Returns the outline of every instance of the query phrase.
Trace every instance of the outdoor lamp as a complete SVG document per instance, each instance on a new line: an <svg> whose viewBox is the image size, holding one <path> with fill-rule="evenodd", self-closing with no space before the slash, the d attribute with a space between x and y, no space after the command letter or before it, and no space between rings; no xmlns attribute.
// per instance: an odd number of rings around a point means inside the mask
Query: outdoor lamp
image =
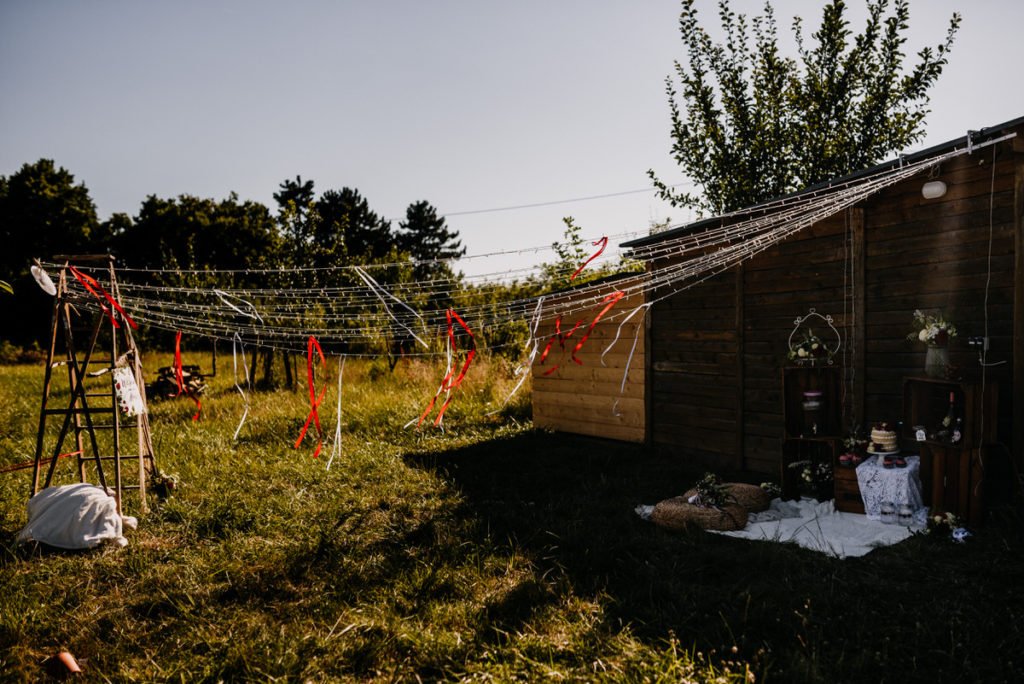
<svg viewBox="0 0 1024 684"><path fill-rule="evenodd" d="M922 196L926 199L933 199L941 197L945 195L947 190L947 186L945 182L941 181L927 181L922 188Z"/></svg>

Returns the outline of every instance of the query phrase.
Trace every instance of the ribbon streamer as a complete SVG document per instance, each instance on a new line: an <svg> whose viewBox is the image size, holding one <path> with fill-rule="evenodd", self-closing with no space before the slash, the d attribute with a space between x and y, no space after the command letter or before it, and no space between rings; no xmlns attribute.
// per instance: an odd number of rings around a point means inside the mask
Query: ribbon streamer
<svg viewBox="0 0 1024 684"><path fill-rule="evenodd" d="M315 387L314 364L314 350L318 354L322 368L326 368L326 360L319 342L311 334L307 342L307 375L311 408L305 422L295 443L294 448L299 448L306 434L311 422L315 424L318 435L318 442L313 457L318 457L322 447L322 430L318 413L318 407L322 402L326 392L327 386L325 382L319 395L316 394Z"/></svg>
<svg viewBox="0 0 1024 684"><path fill-rule="evenodd" d="M382 295L386 295L415 316L422 323L422 318L419 313L414 310L381 286L361 268L357 266L353 269L356 273L379 299L389 317L425 348L429 348L429 345L412 330L396 317Z"/></svg>
<svg viewBox="0 0 1024 684"><path fill-rule="evenodd" d="M88 292L89 292L100 301L101 310L110 318L113 327L118 328L120 327L113 313L103 303L104 299L110 304L133 329L137 329L137 325L114 298L110 294L105 291L96 279L87 274L83 273L73 266L68 266L69 270Z"/></svg>
<svg viewBox="0 0 1024 684"><path fill-rule="evenodd" d="M607 304L595 317L592 321L587 331L574 348L571 355L572 360L578 364L583 366L583 362L576 357L576 353L578 353L599 321L614 305L626 295L623 291L616 291L606 296L601 302Z"/></svg>
<svg viewBox="0 0 1024 684"><path fill-rule="evenodd" d="M332 442L331 454L326 467L328 471L336 456L340 455L342 434L342 424L341 420L342 412L342 380L345 362L345 356L339 357L338 386L338 397L336 421L336 425L333 443Z"/></svg>
<svg viewBox="0 0 1024 684"><path fill-rule="evenodd" d="M435 426L440 427L445 413L452 398L452 391L461 385L476 354L475 336L462 318L452 308L446 309L448 356L448 368L435 395L431 399L424 411L416 422L418 427L431 412L438 398L442 393L446 393L446 397L434 422ZM454 329L455 322L459 324L472 341L473 347L467 351L466 358L458 375L454 376L455 370L454 355L458 349Z"/></svg>
<svg viewBox="0 0 1024 684"><path fill-rule="evenodd" d="M601 255L607 246L609 237L605 236L600 239L592 243L592 245L596 246L600 245L599 249L591 256L574 272L570 278L572 282L586 267L590 263Z"/></svg>
<svg viewBox="0 0 1024 684"><path fill-rule="evenodd" d="M264 321L253 304L242 298L219 289L214 289L213 293L217 295L223 303L241 315L258 321L262 324ZM227 297L234 298L242 303L250 309L250 311L246 311L233 304Z"/></svg>
<svg viewBox="0 0 1024 684"><path fill-rule="evenodd" d="M536 335L541 319L542 307L545 295L541 295L538 299L532 318L530 326L530 337L524 346L524 351L529 350L527 357L515 370L513 374L521 376L519 380L499 407L485 415L489 416L497 414L500 410L506 406L524 383L527 377L539 350L539 341Z"/></svg>
<svg viewBox="0 0 1024 684"><path fill-rule="evenodd" d="M238 356L240 351L241 355L243 372L246 386L251 389L249 381L249 371L244 350L244 344L240 335L236 332L234 335L232 343L233 359L233 371L234 385L240 394L242 398L244 406L244 410L239 423L234 433L232 440L236 441L248 414L250 407L248 396L239 383L238 378Z"/></svg>
<svg viewBox="0 0 1024 684"><path fill-rule="evenodd" d="M176 397L184 394L190 398L196 403L197 409L196 413L192 416L192 421L198 421L201 410L201 400L192 392L185 387L183 379L183 367L181 353L181 345L182 331L179 330L176 335L174 369L178 389Z"/></svg>

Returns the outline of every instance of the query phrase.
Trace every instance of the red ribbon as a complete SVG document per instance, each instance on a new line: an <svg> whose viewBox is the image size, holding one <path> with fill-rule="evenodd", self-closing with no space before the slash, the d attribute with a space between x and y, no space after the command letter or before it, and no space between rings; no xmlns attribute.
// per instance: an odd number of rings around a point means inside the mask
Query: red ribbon
<svg viewBox="0 0 1024 684"><path fill-rule="evenodd" d="M326 368L326 361L321 346L313 335L308 338L307 347L307 373L309 393L311 407L305 422L295 443L294 448L299 448L306 434L311 422L315 424L318 435L318 442L313 455L316 459L322 448L322 431L319 419L318 408L324 398L328 384L325 382L319 394L316 394L313 355L315 350L319 356L321 368Z"/></svg>
<svg viewBox="0 0 1024 684"><path fill-rule="evenodd" d="M455 363L450 366L441 382L438 390L430 401L417 422L418 427L431 412L438 398L442 392L450 392L461 385L476 354L475 343L475 337L466 323L454 310L449 308L446 313L448 340L454 356L457 350L456 338L454 332L454 323L458 323L472 341L473 347L468 350L466 358L458 375L453 378ZM443 404L434 422L435 427L440 424L452 398L450 395Z"/></svg>
<svg viewBox="0 0 1024 684"><path fill-rule="evenodd" d="M201 412L201 400L184 386L183 373L183 368L181 354L181 343L182 331L178 331L176 336L174 368L178 391L175 396L179 396L184 393L194 401L197 406L197 410L192 418L193 422L198 420Z"/></svg>
<svg viewBox="0 0 1024 684"><path fill-rule="evenodd" d="M581 349L596 325L602 317L622 299L626 294L622 291L616 291L606 296L601 302L607 304L595 317L592 321L587 331L575 346L571 355L572 360L578 364L583 366L583 362L576 357L576 353Z"/></svg>
<svg viewBox="0 0 1024 684"><path fill-rule="evenodd" d="M600 245L599 249L590 257L574 272L570 278L570 281L574 280L585 268L591 262L602 254L606 247L608 242L608 237L606 236L592 243L595 246Z"/></svg>
<svg viewBox="0 0 1024 684"><path fill-rule="evenodd" d="M102 301L106 300L112 306L133 329L137 329L137 325L127 314L115 299L102 288L97 280L87 274L83 273L73 266L69 266L69 270L88 292L100 300L101 309L110 319L112 324L115 328L120 327L113 314Z"/></svg>
<svg viewBox="0 0 1024 684"><path fill-rule="evenodd" d="M561 333L561 314L556 318L555 325L555 332L549 339L540 359L540 364L544 364L546 359L555 339L557 339L563 351L565 347L565 341L571 337L582 324L582 320L577 322L569 333ZM546 371L543 375L548 376L555 372L561 365L557 364Z"/></svg>

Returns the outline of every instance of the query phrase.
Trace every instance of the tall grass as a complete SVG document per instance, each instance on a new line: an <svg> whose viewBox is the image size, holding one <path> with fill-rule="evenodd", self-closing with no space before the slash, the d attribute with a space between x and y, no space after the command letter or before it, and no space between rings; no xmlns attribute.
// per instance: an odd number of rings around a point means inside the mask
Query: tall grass
<svg viewBox="0 0 1024 684"><path fill-rule="evenodd" d="M402 427L422 412L440 380L441 368L404 361L392 375L383 363L348 362L344 373L341 455L327 471L325 454L314 460L312 434L298 451L292 445L309 409L306 388L251 394L252 409L237 441L231 440L243 407L223 359L195 423L189 400L153 401L150 408L159 467L180 477L181 487L142 519L127 548L58 554L14 545L14 536L25 521L28 473L0 475L0 679L37 682L46 659L64 648L78 657L91 681L745 681L1012 681L1022 674L1024 550L1016 511L1005 511L966 546L922 537L845 562L797 548L693 533L669 534L638 519L631 509L683 491L700 472L632 445L549 434L531 429L527 391L493 416L515 380L498 362L476 365L447 411L445 431ZM42 373L37 367L0 367L0 465L30 458L34 449ZM334 434L336 378L332 365L321 415L326 433ZM161 357L146 359L148 369L169 362ZM62 477L73 481L70 463L61 463Z"/></svg>

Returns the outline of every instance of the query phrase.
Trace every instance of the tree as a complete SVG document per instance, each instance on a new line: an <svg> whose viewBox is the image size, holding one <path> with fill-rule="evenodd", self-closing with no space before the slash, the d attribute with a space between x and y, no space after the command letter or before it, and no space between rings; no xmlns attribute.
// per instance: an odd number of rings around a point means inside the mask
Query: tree
<svg viewBox="0 0 1024 684"><path fill-rule="evenodd" d="M328 257L331 261L322 265L336 265L338 261L347 259L353 263L362 263L380 260L390 252L397 243L389 223L370 210L368 202L356 189L344 187L340 191L328 190L315 202L314 239L323 258Z"/></svg>
<svg viewBox="0 0 1024 684"><path fill-rule="evenodd" d="M293 265L302 265L307 263L313 239L310 215L313 210L314 190L314 182L310 180L303 182L300 175L294 181L286 180L279 185L280 191L272 195L278 206L278 223L288 247L288 252Z"/></svg>
<svg viewBox="0 0 1024 684"><path fill-rule="evenodd" d="M725 35L725 43L714 43L699 23L694 0L684 0L679 27L689 61L674 63L679 89L671 76L666 79L670 109L673 158L703 192L703 196L674 192L649 169L648 173L661 197L676 206L691 206L719 213L744 207L870 166L923 137L923 122L928 111L928 91L941 74L960 23L959 13L952 16L945 41L934 48L926 47L917 52L917 64L904 71L906 32L910 23L908 0L896 0L889 14L890 0L867 0L868 18L863 32L853 36L843 0L832 0L824 7L820 29L813 33L814 46L805 45L800 18L793 22L799 60L780 55L772 4L766 1L764 15L752 19L753 43L751 47L746 16L733 13L727 0L719 0L719 16Z"/></svg>
<svg viewBox="0 0 1024 684"><path fill-rule="evenodd" d="M445 217L437 215L437 211L429 202L422 200L411 204L407 207L405 220L399 223L400 231L398 238L401 249L412 257L416 263L413 272L415 278L420 281L441 279L448 280L455 278L451 267L445 260L456 259L465 255L466 249L458 238L458 231L450 230L446 225Z"/></svg>
<svg viewBox="0 0 1024 684"><path fill-rule="evenodd" d="M107 236L102 232L94 204L85 185L76 183L72 174L49 159L41 159L33 164L26 164L9 177L0 177L0 270L13 286L15 296L3 298L0 308L0 337L19 343L41 340L46 334L52 300L37 287L28 271L32 257L47 259L55 255L103 251L107 245Z"/></svg>

